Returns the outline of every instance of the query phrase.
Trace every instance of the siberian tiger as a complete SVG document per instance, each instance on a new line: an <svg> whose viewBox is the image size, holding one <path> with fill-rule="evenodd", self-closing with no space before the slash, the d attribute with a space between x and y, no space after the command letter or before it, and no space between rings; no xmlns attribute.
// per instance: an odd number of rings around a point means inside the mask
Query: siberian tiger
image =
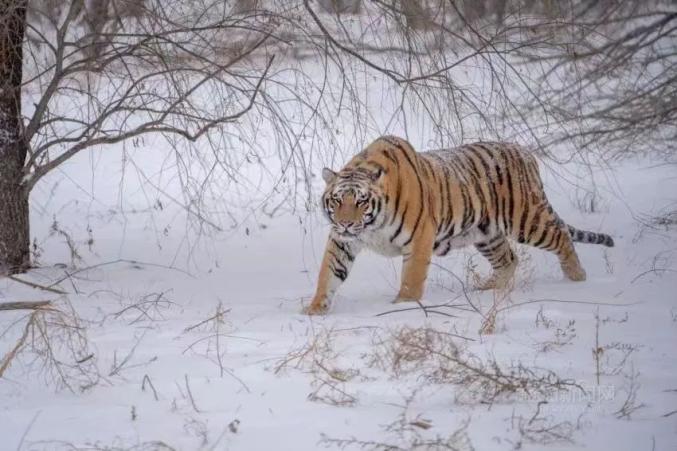
<svg viewBox="0 0 677 451"><path fill-rule="evenodd" d="M331 230L324 255L315 296L305 312L309 314L325 313L338 286L346 279L357 254L365 247L387 256L403 256L401 286L395 302L421 300L432 254L444 257L450 250L473 244L492 266L493 274L478 285L480 289L503 288L510 281L516 269L517 259L507 238L553 252L558 256L564 274L573 281L584 281L586 276L575 251L573 242L601 244L611 247L615 244L609 235L579 230L563 222L553 210L545 195L536 160L517 145L497 142L480 142L446 150L438 150L419 153L405 140L389 135L375 140L337 173L325 167L322 174L327 185L322 198L322 207L331 224Z"/></svg>

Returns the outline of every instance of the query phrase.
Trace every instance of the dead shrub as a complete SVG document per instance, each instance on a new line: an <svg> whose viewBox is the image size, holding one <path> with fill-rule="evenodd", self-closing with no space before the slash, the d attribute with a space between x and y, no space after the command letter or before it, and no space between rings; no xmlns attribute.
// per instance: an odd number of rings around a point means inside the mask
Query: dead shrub
<svg viewBox="0 0 677 451"><path fill-rule="evenodd" d="M550 370L537 368L528 368L519 362L507 365L501 364L493 358L483 359L458 344L456 338L451 334L428 327L412 328L404 326L377 341L371 362L399 377L410 374L416 374L433 383L455 385L458 389L456 396L459 403L484 403L488 404L520 397L527 399L535 397L546 398L557 392L575 389L585 392L582 387L571 380L563 379Z"/></svg>
<svg viewBox="0 0 677 451"><path fill-rule="evenodd" d="M359 370L354 368L342 368L337 361L339 356L334 344L333 335L335 331L322 329L316 333L303 345L293 350L277 362L273 371L278 374L292 368L310 375L312 379L311 383L312 391L308 395L309 400L336 406L354 406L358 400L356 396L350 393L346 387L347 383L360 375Z"/></svg>
<svg viewBox="0 0 677 451"><path fill-rule="evenodd" d="M0 379L11 370L24 375L37 372L44 376L46 383L60 389L66 388L72 391L85 391L98 383L100 379L96 356L89 345L85 327L66 296L64 296L57 301L52 301L47 307L34 309L31 313L12 323L0 336L2 338L18 325L23 323L23 329L19 338L0 361Z"/></svg>

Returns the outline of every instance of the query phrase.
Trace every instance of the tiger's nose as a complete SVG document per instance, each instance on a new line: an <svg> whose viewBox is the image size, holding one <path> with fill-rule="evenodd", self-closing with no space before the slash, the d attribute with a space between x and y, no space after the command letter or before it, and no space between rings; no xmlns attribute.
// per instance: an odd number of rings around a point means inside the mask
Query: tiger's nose
<svg viewBox="0 0 677 451"><path fill-rule="evenodd" d="M354 222L341 222L339 224L343 230L344 231L348 231L350 227L354 226Z"/></svg>

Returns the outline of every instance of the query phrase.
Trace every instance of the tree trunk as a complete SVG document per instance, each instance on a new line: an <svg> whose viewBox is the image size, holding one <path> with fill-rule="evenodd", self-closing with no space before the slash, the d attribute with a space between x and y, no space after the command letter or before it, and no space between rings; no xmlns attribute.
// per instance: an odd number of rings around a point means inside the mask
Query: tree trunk
<svg viewBox="0 0 677 451"><path fill-rule="evenodd" d="M21 89L23 56L22 45L24 37L27 0L0 0L0 273L15 273L25 271L30 266L30 250L28 200L28 193L23 184L24 167L27 151L27 144L24 139L21 112Z"/></svg>
<svg viewBox="0 0 677 451"><path fill-rule="evenodd" d="M429 25L431 19L425 5L417 0L400 0L400 7L405 19L405 24L407 28L416 30L419 29L423 29Z"/></svg>

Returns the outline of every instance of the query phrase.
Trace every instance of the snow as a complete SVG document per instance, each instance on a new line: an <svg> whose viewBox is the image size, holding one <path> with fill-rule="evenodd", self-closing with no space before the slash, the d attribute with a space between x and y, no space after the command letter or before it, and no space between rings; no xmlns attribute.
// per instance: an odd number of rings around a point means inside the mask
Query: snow
<svg viewBox="0 0 677 451"><path fill-rule="evenodd" d="M257 209L266 197L265 177L252 187L229 182L207 193L204 207L224 230L198 226L172 198L182 200L180 170L173 166L172 151L159 137L131 147L120 146L80 154L41 181L32 195L31 221L42 267L18 277L65 291L66 295L35 289L6 278L0 280L0 302L51 299L63 312L75 311L88 343L75 355L63 348L54 349L64 365L78 361L91 372L71 375L72 391L60 384L53 367L44 367L44 356L26 351L15 359L0 381L0 450L78 449L301 450L332 448L360 449L357 444L334 441L355 439L413 449L418 440L452 437L457 449L506 450L517 449L668 450L677 442L677 281L675 225L652 225L649 219L673 204L677 185L674 167L647 158L626 160L612 167L542 164L547 194L560 216L578 228L612 234L617 247L576 246L589 280L578 284L564 280L554 255L522 247L515 289L501 302L493 335L479 332L495 300L494 293L469 291L474 273L487 274L489 267L473 250L456 251L434 260L422 305L439 306L429 311L389 303L398 290L400 262L365 252L360 254L327 317L309 317L300 313L313 294L328 228L318 209L290 208L286 202L272 217ZM434 364L426 360L403 374L374 360L401 328L429 328L458 335L453 342L476 362L496 361L503 369L521 365L555 374L584 388L559 391L547 397L520 392L485 404L463 385L429 380ZM375 138L395 115L383 101L371 124L359 124L361 134L342 133L340 144L353 143L342 155L313 154L313 171L332 161L334 170L360 149L354 143ZM0 312L0 357L18 341L30 312ZM417 148L424 149L434 141L415 120L406 133ZM310 198L317 200L323 183L316 177ZM72 256L63 235L71 235L79 257ZM376 98L384 94L365 82L364 90ZM590 192L596 192L594 212L589 209ZM594 353L597 347L600 365L599 384ZM397 135L397 120L386 130ZM301 140L300 149L318 144ZM629 416L618 414L625 403ZM93 376L96 383L80 390Z"/></svg>

